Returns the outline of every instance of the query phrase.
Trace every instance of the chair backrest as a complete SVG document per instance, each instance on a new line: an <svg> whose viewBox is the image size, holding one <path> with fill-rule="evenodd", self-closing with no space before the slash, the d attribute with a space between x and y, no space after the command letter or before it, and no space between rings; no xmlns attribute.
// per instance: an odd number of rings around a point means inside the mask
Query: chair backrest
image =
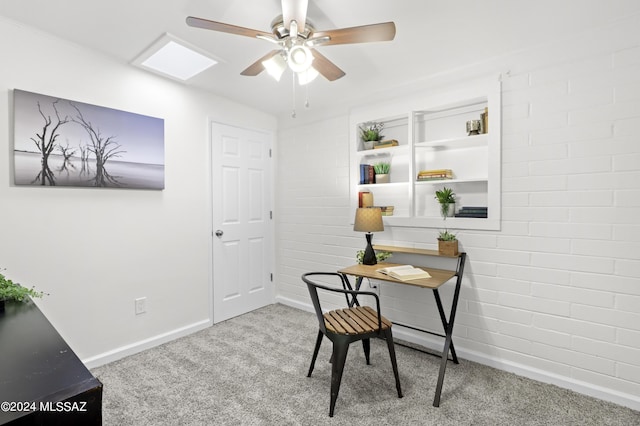
<svg viewBox="0 0 640 426"><path fill-rule="evenodd" d="M378 321L378 330L382 328L380 313L380 302L377 294L372 292L348 290L345 281L345 279L341 274L333 272L310 272L302 275L302 279L306 284L319 322L319 326L323 333L327 332L322 309L318 294L318 289L325 290L329 292L342 293L346 295L350 295L354 297L358 295L364 295L371 296L375 298ZM343 288L331 287L314 282L308 277L324 277L340 283Z"/></svg>

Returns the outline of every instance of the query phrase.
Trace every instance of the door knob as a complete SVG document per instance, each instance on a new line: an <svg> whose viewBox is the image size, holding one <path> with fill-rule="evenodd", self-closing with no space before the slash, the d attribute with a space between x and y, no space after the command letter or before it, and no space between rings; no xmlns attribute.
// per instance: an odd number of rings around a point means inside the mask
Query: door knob
<svg viewBox="0 0 640 426"><path fill-rule="evenodd" d="M216 236L219 237L223 236L223 231L221 230L216 230L215 233Z"/></svg>

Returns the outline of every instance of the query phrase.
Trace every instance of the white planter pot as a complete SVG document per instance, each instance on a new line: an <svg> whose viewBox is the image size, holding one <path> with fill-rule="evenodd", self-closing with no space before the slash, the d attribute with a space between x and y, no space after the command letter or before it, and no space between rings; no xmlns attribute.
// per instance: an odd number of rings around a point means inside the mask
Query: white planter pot
<svg viewBox="0 0 640 426"><path fill-rule="evenodd" d="M446 208L447 208L446 214L443 214L444 208L445 208L444 204L440 204L440 211L442 216L450 217L454 217L455 213L455 203L449 203Z"/></svg>

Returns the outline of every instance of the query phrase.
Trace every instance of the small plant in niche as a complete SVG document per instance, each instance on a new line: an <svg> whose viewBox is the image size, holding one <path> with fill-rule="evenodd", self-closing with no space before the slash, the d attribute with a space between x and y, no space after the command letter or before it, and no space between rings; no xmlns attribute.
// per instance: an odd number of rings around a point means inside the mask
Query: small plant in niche
<svg viewBox="0 0 640 426"><path fill-rule="evenodd" d="M373 166L376 174L388 174L390 171L390 163L388 162L379 162Z"/></svg>
<svg viewBox="0 0 640 426"><path fill-rule="evenodd" d="M435 198L440 204L440 213L445 221L449 213L449 207L451 204L455 204L456 200L455 199L455 194L451 188L443 187L443 190L435 190Z"/></svg>
<svg viewBox="0 0 640 426"><path fill-rule="evenodd" d="M22 302L28 299L28 296L35 298L39 298L44 297L45 293L35 290L35 288L30 288L24 287L19 284L14 282L6 277L3 273L0 273L0 301L15 301Z"/></svg>
<svg viewBox="0 0 640 426"><path fill-rule="evenodd" d="M371 122L365 123L359 127L360 131L360 135L363 141L368 142L381 140L384 136L381 133L384 127L384 123Z"/></svg>

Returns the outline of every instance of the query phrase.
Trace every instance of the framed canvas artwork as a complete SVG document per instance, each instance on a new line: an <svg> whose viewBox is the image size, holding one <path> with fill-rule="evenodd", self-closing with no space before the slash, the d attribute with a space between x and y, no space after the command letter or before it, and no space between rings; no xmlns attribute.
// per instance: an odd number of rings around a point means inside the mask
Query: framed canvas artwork
<svg viewBox="0 0 640 426"><path fill-rule="evenodd" d="M164 119L157 118L90 104L14 89L14 185L152 189L157 190L164 189Z"/></svg>

